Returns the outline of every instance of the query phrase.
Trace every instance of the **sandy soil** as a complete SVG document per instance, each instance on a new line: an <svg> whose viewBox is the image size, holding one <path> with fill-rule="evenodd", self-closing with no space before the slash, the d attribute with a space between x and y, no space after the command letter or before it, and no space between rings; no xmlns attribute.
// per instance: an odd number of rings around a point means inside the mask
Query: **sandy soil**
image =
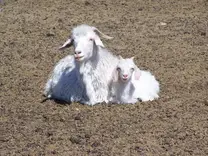
<svg viewBox="0 0 208 156"><path fill-rule="evenodd" d="M80 155L105 156L121 155L126 156L168 156L186 156L190 155L197 156L208 156L208 0L203 0L86 0L9 0L4 0L0 7L0 109L1 134L0 147L1 156L16 155L47 155L76 156ZM68 37L71 29L75 26L83 23L95 26L107 34L115 37L113 40L103 40L106 46L115 54L127 57L135 56L136 64L142 69L149 69L161 83L160 99L150 102L139 102L134 105L110 105L100 104L92 107L75 103L66 106L50 100L43 103L42 91L50 72L59 59L73 52L73 47L62 52L56 50Z"/></svg>

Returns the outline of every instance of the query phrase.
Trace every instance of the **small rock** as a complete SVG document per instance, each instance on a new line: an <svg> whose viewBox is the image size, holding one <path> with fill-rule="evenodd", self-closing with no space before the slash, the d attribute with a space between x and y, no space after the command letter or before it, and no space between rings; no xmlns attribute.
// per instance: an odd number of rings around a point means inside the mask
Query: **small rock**
<svg viewBox="0 0 208 156"><path fill-rule="evenodd" d="M208 105L208 100L204 100L204 103L207 107Z"/></svg>
<svg viewBox="0 0 208 156"><path fill-rule="evenodd" d="M125 5L126 7L126 3L124 2L122 2L121 5Z"/></svg>
<svg viewBox="0 0 208 156"><path fill-rule="evenodd" d="M62 19L58 19L58 22L61 23L64 21Z"/></svg>
<svg viewBox="0 0 208 156"><path fill-rule="evenodd" d="M52 136L54 134L51 132L47 132L46 135L48 137Z"/></svg>
<svg viewBox="0 0 208 156"><path fill-rule="evenodd" d="M49 17L44 17L43 20L47 20L48 18Z"/></svg>
<svg viewBox="0 0 208 156"><path fill-rule="evenodd" d="M90 2L86 1L83 3L87 6L91 4Z"/></svg>
<svg viewBox="0 0 208 156"><path fill-rule="evenodd" d="M168 24L164 22L160 22L160 25L165 26Z"/></svg>
<svg viewBox="0 0 208 156"><path fill-rule="evenodd" d="M206 36L206 32L201 32L201 36Z"/></svg>
<svg viewBox="0 0 208 156"><path fill-rule="evenodd" d="M184 34L190 34L190 32L185 31Z"/></svg>
<svg viewBox="0 0 208 156"><path fill-rule="evenodd" d="M75 143L76 144L80 144L81 142L81 138L77 136L71 136L69 140L74 144Z"/></svg>
<svg viewBox="0 0 208 156"><path fill-rule="evenodd" d="M81 120L81 116L82 115L78 114L73 118L76 120Z"/></svg>
<svg viewBox="0 0 208 156"><path fill-rule="evenodd" d="M96 141L97 142L95 142L90 146L95 147L101 146L100 145L100 143Z"/></svg>
<svg viewBox="0 0 208 156"><path fill-rule="evenodd" d="M135 150L138 152L142 152L143 150L141 147L137 146L136 145Z"/></svg>
<svg viewBox="0 0 208 156"><path fill-rule="evenodd" d="M42 115L42 117L45 119L43 120L48 120L48 117L46 115Z"/></svg>
<svg viewBox="0 0 208 156"><path fill-rule="evenodd" d="M41 128L37 128L36 127L35 132L42 132L42 129Z"/></svg>
<svg viewBox="0 0 208 156"><path fill-rule="evenodd" d="M53 33L47 33L46 36L48 37L52 37L56 35Z"/></svg>
<svg viewBox="0 0 208 156"><path fill-rule="evenodd" d="M86 133L85 136L85 138L89 138L88 139L92 136L90 134Z"/></svg>
<svg viewBox="0 0 208 156"><path fill-rule="evenodd" d="M75 120L81 120L81 119L78 115L77 117L76 115Z"/></svg>
<svg viewBox="0 0 208 156"><path fill-rule="evenodd" d="M64 118L60 118L60 122L64 122L66 120Z"/></svg>

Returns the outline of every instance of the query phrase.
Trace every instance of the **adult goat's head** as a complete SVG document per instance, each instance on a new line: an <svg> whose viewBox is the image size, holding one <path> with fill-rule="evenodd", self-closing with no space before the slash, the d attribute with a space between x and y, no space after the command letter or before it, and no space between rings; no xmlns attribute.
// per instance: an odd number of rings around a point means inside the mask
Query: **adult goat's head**
<svg viewBox="0 0 208 156"><path fill-rule="evenodd" d="M59 48L61 50L71 46L72 44L74 47L74 54L76 61L81 61L89 59L93 55L93 51L94 45L102 47L104 47L104 46L99 36L100 35L104 38L108 39L112 39L113 38L104 34L100 31L97 28L86 25L79 25L72 30L72 34L70 38Z"/></svg>

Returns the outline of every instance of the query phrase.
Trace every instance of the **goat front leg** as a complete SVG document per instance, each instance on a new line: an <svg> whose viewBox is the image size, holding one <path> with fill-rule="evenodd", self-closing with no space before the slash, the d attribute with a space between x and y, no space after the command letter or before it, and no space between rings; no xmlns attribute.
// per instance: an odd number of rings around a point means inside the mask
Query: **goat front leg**
<svg viewBox="0 0 208 156"><path fill-rule="evenodd" d="M94 104L98 103L96 96L96 92L95 91L92 83L88 81L86 81L84 80L85 87L86 91L86 94L88 98L88 101L86 101L83 103L90 105L96 105ZM88 78L87 80L89 80Z"/></svg>

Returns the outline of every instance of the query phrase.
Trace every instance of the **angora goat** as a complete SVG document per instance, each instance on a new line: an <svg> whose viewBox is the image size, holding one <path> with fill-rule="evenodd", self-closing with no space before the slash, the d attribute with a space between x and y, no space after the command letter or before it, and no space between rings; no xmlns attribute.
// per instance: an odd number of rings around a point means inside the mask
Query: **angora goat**
<svg viewBox="0 0 208 156"><path fill-rule="evenodd" d="M52 74L52 80L48 80L56 83L49 89L52 90L54 96L57 97L57 92L62 92L58 93L61 97L62 100L68 101L70 95L71 96L70 92L74 90L78 85L80 88L82 95L81 97L86 97L79 100L86 104L93 105L97 103L103 102L107 102L108 92L108 86L111 79L112 74L118 62L118 58L110 52L104 48L104 46L97 33L102 35L105 38L109 39L112 38L100 32L97 28L86 25L80 25L73 29L72 35L59 49L63 49L72 45L74 46L74 58L71 56L66 57L56 65L61 67L55 67L54 71ZM75 72L63 79L60 78L60 76L55 76L65 70L69 73L73 70ZM76 84L72 83L76 78ZM59 90L54 91L57 88ZM48 89L45 91L48 93ZM50 84L46 86L51 86ZM59 86L57 87L52 87L54 86ZM48 83L51 84L51 82Z"/></svg>
<svg viewBox="0 0 208 156"><path fill-rule="evenodd" d="M146 71L139 70L139 69L135 64L133 60L133 56L132 58L123 59L121 56L120 59L112 79L110 92L109 101L116 103L136 103L137 99L141 99L143 101L150 101L155 99L159 97L158 95L159 89L159 84L156 80L155 78L150 72Z"/></svg>

